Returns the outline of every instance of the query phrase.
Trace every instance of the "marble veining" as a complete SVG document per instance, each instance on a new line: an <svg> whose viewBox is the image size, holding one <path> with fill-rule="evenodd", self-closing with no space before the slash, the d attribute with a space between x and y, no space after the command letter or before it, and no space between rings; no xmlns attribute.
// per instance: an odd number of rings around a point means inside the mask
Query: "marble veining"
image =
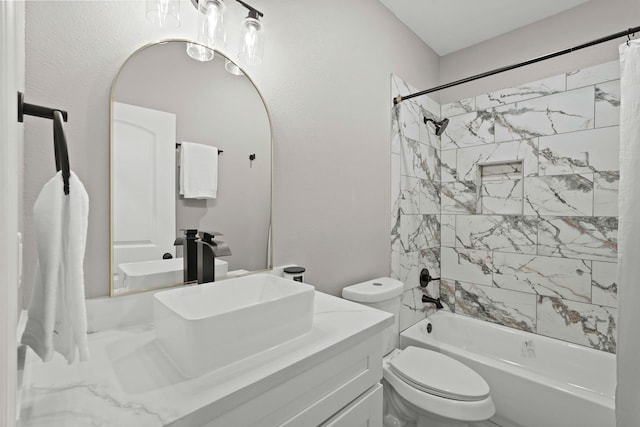
<svg viewBox="0 0 640 427"><path fill-rule="evenodd" d="M616 282L617 270L617 263L613 262L605 262L593 261L592 266L592 300L593 304L608 306L613 308L617 307L617 294L618 286Z"/></svg>
<svg viewBox="0 0 640 427"><path fill-rule="evenodd" d="M421 299L423 294L428 294L418 287L414 287L404 292L401 299L400 318L399 326L401 331L423 319L437 310L432 304L424 304ZM429 296L437 297L437 295L431 295ZM431 289L430 293L434 293Z"/></svg>
<svg viewBox="0 0 640 427"><path fill-rule="evenodd" d="M617 236L618 220L614 217L546 217L541 219L538 229L538 254L542 255L605 261L617 261Z"/></svg>
<svg viewBox="0 0 640 427"><path fill-rule="evenodd" d="M456 281L442 278L440 281L440 288L439 290L441 302L444 308L443 309L448 311L455 312L456 295L455 291Z"/></svg>
<svg viewBox="0 0 640 427"><path fill-rule="evenodd" d="M484 250L475 250L456 247L457 248L442 247L441 252L441 274L443 278L491 286L493 268L492 263L492 252Z"/></svg>
<svg viewBox="0 0 640 427"><path fill-rule="evenodd" d="M485 144L494 142L494 116L492 111L477 111L449 118L449 124L441 137L441 147L443 150Z"/></svg>
<svg viewBox="0 0 640 427"><path fill-rule="evenodd" d="M401 176L400 199L399 209L401 214L421 214L420 206L420 202L422 186L420 179L406 176Z"/></svg>
<svg viewBox="0 0 640 427"><path fill-rule="evenodd" d="M538 300L538 320L537 325L538 333L544 335L614 353L616 349L616 323L617 313L616 309L555 298L541 296Z"/></svg>
<svg viewBox="0 0 640 427"><path fill-rule="evenodd" d="M474 97L464 99L441 105L441 117L445 117L449 118L453 116L469 113L476 110L476 98Z"/></svg>
<svg viewBox="0 0 640 427"><path fill-rule="evenodd" d="M497 142L522 139L581 130L594 127L594 86L520 102L502 107L495 108L495 141Z"/></svg>
<svg viewBox="0 0 640 427"><path fill-rule="evenodd" d="M524 195L525 202L524 207L525 215L587 216L593 214L593 174L577 174L575 175L564 175L533 177L525 178Z"/></svg>
<svg viewBox="0 0 640 427"><path fill-rule="evenodd" d="M613 61L576 70L566 73L567 86L567 90L583 87L614 80L620 79L620 64L618 60Z"/></svg>
<svg viewBox="0 0 640 427"><path fill-rule="evenodd" d="M546 96L565 91L566 88L564 75L559 75L548 78L527 83L511 88L503 89L486 94L476 96L476 109L486 109L513 103L539 97Z"/></svg>
<svg viewBox="0 0 640 427"><path fill-rule="evenodd" d="M398 280L402 280L400 275L401 271L401 258L404 254L401 244L400 240L400 236L397 234L391 234L391 277Z"/></svg>
<svg viewBox="0 0 640 427"><path fill-rule="evenodd" d="M475 182L469 181L463 181L465 182L442 183L441 188L441 202L442 214L467 214L476 212L476 190L477 186Z"/></svg>
<svg viewBox="0 0 640 427"><path fill-rule="evenodd" d="M600 172L594 174L594 216L618 216L618 194L620 174L617 170L616 172Z"/></svg>
<svg viewBox="0 0 640 427"><path fill-rule="evenodd" d="M509 252L535 254L537 250L537 217L498 215L456 215L456 246L472 249L480 249Z"/></svg>
<svg viewBox="0 0 640 427"><path fill-rule="evenodd" d="M416 140L408 138L403 138L401 146L401 174L428 180L434 182L439 179L440 171L440 166L438 150L429 145L423 144Z"/></svg>
<svg viewBox="0 0 640 427"><path fill-rule="evenodd" d="M457 281L455 285L455 312L510 327L530 332L535 332L536 303L534 295L495 288Z"/></svg>
<svg viewBox="0 0 640 427"><path fill-rule="evenodd" d="M400 131L400 122L399 111L401 107L398 104L391 109L391 154L400 154L402 135Z"/></svg>
<svg viewBox="0 0 640 427"><path fill-rule="evenodd" d="M487 214L512 215L520 215L523 213L524 191L524 182L521 172L509 174L504 174L498 177L482 177L480 192L479 208L478 213Z"/></svg>
<svg viewBox="0 0 640 427"><path fill-rule="evenodd" d="M400 203L401 187L401 159L399 154L391 154L391 162L390 166L391 170L391 191L390 195L391 205L391 210L390 214L391 222L391 235L399 234Z"/></svg>
<svg viewBox="0 0 640 427"><path fill-rule="evenodd" d="M456 246L456 215L444 214L441 217L441 245L444 246L452 247Z"/></svg>
<svg viewBox="0 0 640 427"><path fill-rule="evenodd" d="M493 263L494 267L493 282L495 286L505 289L510 289L540 295L552 296L584 302L591 302L591 261L546 257L527 255L500 253L494 253Z"/></svg>
<svg viewBox="0 0 640 427"><path fill-rule="evenodd" d="M457 166L457 152L460 150L442 150L440 155L441 165L441 182L454 182L458 179Z"/></svg>
<svg viewBox="0 0 640 427"><path fill-rule="evenodd" d="M475 147L470 147L456 150L457 153L455 171L456 171L455 178L462 181L467 180L475 180L478 172L478 165L521 161L524 176L536 176L538 173L537 139L531 138L518 141L507 142L491 144Z"/></svg>
<svg viewBox="0 0 640 427"><path fill-rule="evenodd" d="M436 247L440 246L440 230L439 215L434 215L427 214L423 215L401 215L400 221L401 225L401 241L403 252L411 252L430 247Z"/></svg>
<svg viewBox="0 0 640 427"><path fill-rule="evenodd" d="M399 130L402 137L415 140L420 140L420 126L422 118L419 105L411 100L401 103L396 106L398 113L398 120Z"/></svg>
<svg viewBox="0 0 640 427"><path fill-rule="evenodd" d="M614 81L596 85L595 90L595 126L598 127L614 126L619 125L620 113L620 83L618 79Z"/></svg>
<svg viewBox="0 0 640 427"><path fill-rule="evenodd" d="M539 162L540 175L553 175L598 172L615 171L619 169L619 127L605 127L576 132L543 137L539 138L539 151L540 155Z"/></svg>
<svg viewBox="0 0 640 427"><path fill-rule="evenodd" d="M419 206L419 212L423 214L440 214L441 210L440 189L439 180L434 181L430 180L421 180L420 183Z"/></svg>

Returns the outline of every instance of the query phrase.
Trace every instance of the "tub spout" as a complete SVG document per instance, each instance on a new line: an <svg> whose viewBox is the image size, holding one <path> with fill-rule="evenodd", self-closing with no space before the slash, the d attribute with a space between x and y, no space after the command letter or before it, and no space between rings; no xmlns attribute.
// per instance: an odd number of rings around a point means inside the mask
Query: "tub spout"
<svg viewBox="0 0 640 427"><path fill-rule="evenodd" d="M444 308L441 302L440 298L433 298L426 295L423 295L422 298L422 302L425 303L434 303L437 309L442 309Z"/></svg>

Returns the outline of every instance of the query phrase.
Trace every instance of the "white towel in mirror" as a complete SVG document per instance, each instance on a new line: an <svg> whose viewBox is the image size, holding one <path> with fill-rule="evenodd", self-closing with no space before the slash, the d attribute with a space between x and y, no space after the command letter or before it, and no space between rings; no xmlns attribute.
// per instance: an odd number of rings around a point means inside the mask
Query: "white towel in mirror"
<svg viewBox="0 0 640 427"><path fill-rule="evenodd" d="M184 198L207 199L215 199L217 196L218 178L218 148L206 145L188 142L182 142L180 156L180 193Z"/></svg>

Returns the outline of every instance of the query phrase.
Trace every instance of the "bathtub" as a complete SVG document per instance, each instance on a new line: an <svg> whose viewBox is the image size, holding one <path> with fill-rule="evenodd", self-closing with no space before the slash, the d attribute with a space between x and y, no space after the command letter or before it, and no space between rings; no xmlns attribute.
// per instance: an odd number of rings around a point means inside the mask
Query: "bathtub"
<svg viewBox="0 0 640 427"><path fill-rule="evenodd" d="M482 376L490 386L492 397L496 406L496 415L490 420L503 427L615 427L614 401L615 385L615 355L554 339L505 327L444 311L439 311L402 332L400 342L401 348L412 345L442 352L466 364Z"/></svg>

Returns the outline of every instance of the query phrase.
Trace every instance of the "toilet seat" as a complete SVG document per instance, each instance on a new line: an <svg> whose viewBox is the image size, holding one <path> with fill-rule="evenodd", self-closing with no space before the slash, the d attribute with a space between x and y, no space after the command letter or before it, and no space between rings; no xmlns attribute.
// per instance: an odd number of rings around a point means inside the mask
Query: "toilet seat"
<svg viewBox="0 0 640 427"><path fill-rule="evenodd" d="M425 382L424 377L418 382L414 376L409 382L406 374L396 374L397 368L392 368L391 363L411 347L404 350L395 350L383 359L383 377L385 386L390 385L394 391L407 402L419 410L429 412L443 417L466 422L479 422L491 418L495 413L495 406L489 392L489 388L484 379L465 365L459 363L463 367L462 371L469 369L473 374L469 377L479 378L486 387L487 392L481 391L469 392L454 386L446 390L438 390L438 388L447 388L441 385L428 387L415 387ZM420 360L411 364L421 368L430 364L434 370L440 370L442 376L451 375L455 376L455 372L460 366L449 361L458 362L445 355L429 350L412 347L417 350L409 350L409 356L400 358L400 367L406 367L401 360L416 357ZM435 394L434 388L441 394L453 397L457 395L471 397L477 400L460 400ZM454 384L462 382L451 381Z"/></svg>
<svg viewBox="0 0 640 427"><path fill-rule="evenodd" d="M460 401L479 401L487 398L490 394L489 386L481 376L467 366L452 358L440 353L425 349L409 346L393 357L389 364L391 371L409 385L423 392L449 399Z"/></svg>

